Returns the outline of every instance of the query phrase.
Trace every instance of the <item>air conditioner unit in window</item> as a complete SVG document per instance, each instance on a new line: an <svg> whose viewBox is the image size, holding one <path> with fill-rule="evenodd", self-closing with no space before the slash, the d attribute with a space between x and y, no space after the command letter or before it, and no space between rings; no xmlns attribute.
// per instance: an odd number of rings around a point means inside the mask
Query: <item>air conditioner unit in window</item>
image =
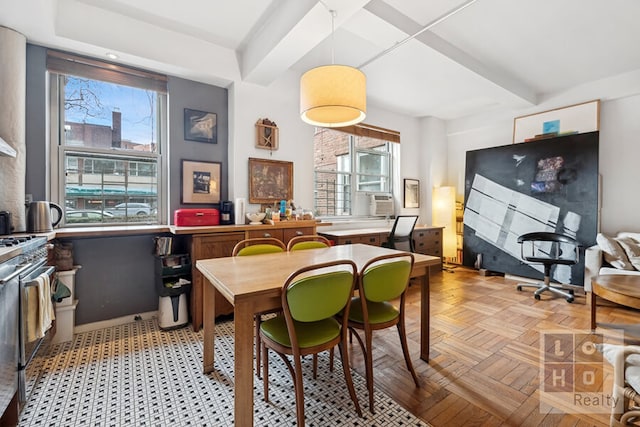
<svg viewBox="0 0 640 427"><path fill-rule="evenodd" d="M394 203L392 195L379 195L371 194L370 197L370 215L375 216L394 216Z"/></svg>

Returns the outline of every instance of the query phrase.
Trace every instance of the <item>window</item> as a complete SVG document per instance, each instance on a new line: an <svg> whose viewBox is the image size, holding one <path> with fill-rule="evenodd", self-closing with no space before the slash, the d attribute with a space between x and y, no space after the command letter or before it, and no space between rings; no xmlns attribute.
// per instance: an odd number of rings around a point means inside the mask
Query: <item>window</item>
<svg viewBox="0 0 640 427"><path fill-rule="evenodd" d="M51 78L52 106L51 110L52 140L58 145L51 150L52 164L52 198L65 207L65 224L104 223L108 224L137 223L156 224L166 211L166 201L162 198L164 161L162 154L166 124L166 77L55 51L48 51L47 65Z"/></svg>
<svg viewBox="0 0 640 427"><path fill-rule="evenodd" d="M364 195L372 193L382 193L391 194L393 190L392 175L394 156L393 157L395 137L382 132L374 133L361 131L367 129L357 125L339 130L334 129L318 128L314 137L314 199L316 216L369 216L369 206Z"/></svg>

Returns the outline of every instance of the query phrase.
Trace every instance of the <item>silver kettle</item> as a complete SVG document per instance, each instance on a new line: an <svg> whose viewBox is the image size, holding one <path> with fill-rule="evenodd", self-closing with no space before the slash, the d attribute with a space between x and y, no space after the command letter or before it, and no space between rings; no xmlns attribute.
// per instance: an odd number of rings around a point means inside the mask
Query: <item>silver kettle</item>
<svg viewBox="0 0 640 427"><path fill-rule="evenodd" d="M40 233L53 231L53 229L61 220L63 216L62 210L60 206L54 203L46 201L34 201L29 204L27 215L27 232L32 233ZM51 209L57 211L57 220L52 221Z"/></svg>

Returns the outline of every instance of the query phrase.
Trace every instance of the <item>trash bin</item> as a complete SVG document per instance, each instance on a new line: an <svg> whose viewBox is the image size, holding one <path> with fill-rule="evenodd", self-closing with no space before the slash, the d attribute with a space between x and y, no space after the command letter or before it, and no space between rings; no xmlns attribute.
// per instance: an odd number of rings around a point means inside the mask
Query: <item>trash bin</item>
<svg viewBox="0 0 640 427"><path fill-rule="evenodd" d="M191 288L191 264L188 254L178 254L157 257L158 265L156 271L156 281L159 298L158 319L158 324L161 329L172 329L181 327L185 325L189 322L187 296Z"/></svg>
<svg viewBox="0 0 640 427"><path fill-rule="evenodd" d="M159 303L158 324L161 329L172 329L184 326L188 323L188 316L186 292L176 295L159 297Z"/></svg>

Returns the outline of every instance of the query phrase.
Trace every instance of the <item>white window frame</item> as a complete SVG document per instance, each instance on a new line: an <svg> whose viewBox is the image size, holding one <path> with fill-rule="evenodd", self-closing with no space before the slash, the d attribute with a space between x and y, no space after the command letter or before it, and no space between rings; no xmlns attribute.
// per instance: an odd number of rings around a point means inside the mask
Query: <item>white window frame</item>
<svg viewBox="0 0 640 427"><path fill-rule="evenodd" d="M355 215L354 210L357 196L360 192L369 194L373 193L394 195L394 170L396 170L396 163L400 161L399 149L395 147L396 143L380 140L385 147L385 150L380 150L369 148L357 148L357 135L348 134L348 138L349 153L342 156L349 156L349 171L340 170L340 162L337 162L337 171L331 171L314 168L314 190L316 189L316 181L317 173L336 175L336 184L341 187L350 186L349 199L350 197L349 208L350 215L324 215L323 218L332 219L330 218L339 219L363 217L367 217L370 215ZM358 180L360 176L371 176L373 175L360 173L358 169L358 153L366 153L380 155L386 158L386 162L388 171L386 175L379 175L381 181L385 178L389 179L385 190L358 190L359 184ZM344 211L347 202L343 196L344 192L340 192L336 199L335 212ZM317 206L315 192L314 192L314 208ZM346 183L342 182L347 176L350 182Z"/></svg>
<svg viewBox="0 0 640 427"><path fill-rule="evenodd" d="M168 118L167 99L167 94L158 92L158 118L157 129L158 133L156 153L123 151L119 153L109 150L94 148L81 147L63 144L64 124L60 121L64 118L61 114L64 110L64 74L48 72L49 92L49 118L50 122L49 149L49 155L51 168L50 173L50 199L63 207L65 206L65 181L64 177L66 152L84 152L88 154L102 154L108 156L113 156L119 154L126 158L156 158L158 171L157 192L157 199L158 219L157 224L162 225L168 223L168 207L169 199L167 195L168 183L168 160L166 155L168 142L167 123ZM68 226L80 226L95 225L95 223L75 223ZM147 223L126 222L128 226L143 225ZM124 223L106 223L100 225L109 226L121 225Z"/></svg>

